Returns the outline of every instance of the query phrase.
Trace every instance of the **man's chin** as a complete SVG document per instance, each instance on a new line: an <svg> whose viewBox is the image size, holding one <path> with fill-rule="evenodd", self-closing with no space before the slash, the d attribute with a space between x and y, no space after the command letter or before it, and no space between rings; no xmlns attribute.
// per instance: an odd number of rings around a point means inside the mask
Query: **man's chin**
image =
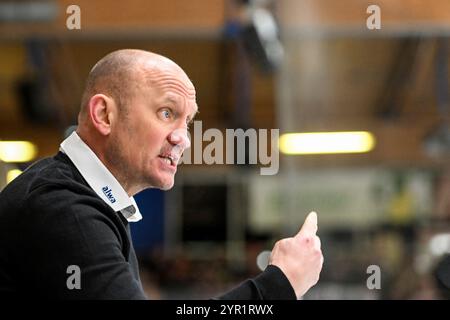
<svg viewBox="0 0 450 320"><path fill-rule="evenodd" d="M165 172L158 172L158 173L151 175L147 176L145 180L147 182L147 186L150 188L154 188L166 191L167 190L171 189L174 185L175 175L173 174L169 174Z"/></svg>
<svg viewBox="0 0 450 320"><path fill-rule="evenodd" d="M165 191L170 190L174 185L174 180L173 178L171 179L165 179L161 181L160 182L157 187L159 189Z"/></svg>
<svg viewBox="0 0 450 320"><path fill-rule="evenodd" d="M160 190L167 191L171 189L174 185L174 183L170 184L164 185L161 187L159 187Z"/></svg>

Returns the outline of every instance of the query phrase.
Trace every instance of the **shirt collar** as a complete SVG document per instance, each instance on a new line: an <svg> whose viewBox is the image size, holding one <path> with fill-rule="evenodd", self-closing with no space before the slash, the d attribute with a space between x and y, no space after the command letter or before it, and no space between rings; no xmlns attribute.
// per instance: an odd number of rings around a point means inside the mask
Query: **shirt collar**
<svg viewBox="0 0 450 320"><path fill-rule="evenodd" d="M104 202L108 204L114 211L118 211L130 222L137 222L143 218L133 197L129 197L124 189L113 175L100 160L85 142L80 138L76 132L74 132L62 142L60 146L60 150L67 155L90 186Z"/></svg>

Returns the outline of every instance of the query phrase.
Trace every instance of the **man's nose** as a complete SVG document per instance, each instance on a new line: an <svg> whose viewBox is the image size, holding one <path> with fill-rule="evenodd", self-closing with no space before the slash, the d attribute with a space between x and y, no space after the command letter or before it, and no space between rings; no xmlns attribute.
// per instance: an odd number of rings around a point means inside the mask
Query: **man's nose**
<svg viewBox="0 0 450 320"><path fill-rule="evenodd" d="M180 128L175 130L169 135L169 141L171 144L176 145L184 150L190 147L190 140L188 136L188 132L186 129Z"/></svg>

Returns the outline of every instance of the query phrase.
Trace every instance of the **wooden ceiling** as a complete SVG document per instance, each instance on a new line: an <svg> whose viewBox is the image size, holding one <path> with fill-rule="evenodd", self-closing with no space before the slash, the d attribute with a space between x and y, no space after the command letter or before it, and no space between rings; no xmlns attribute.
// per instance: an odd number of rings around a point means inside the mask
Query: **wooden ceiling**
<svg viewBox="0 0 450 320"><path fill-rule="evenodd" d="M377 139L377 145L374 151L365 155L340 156L299 157L299 161L304 165L376 164L411 165L420 165L444 163L449 159L429 159L423 148L423 139L427 133L435 128L442 120L437 108L435 71L437 39L421 39L414 48L408 47L408 42L417 40L394 38L357 39L337 37L339 38L313 39L290 42L286 47L288 53L282 82L278 90L285 96L285 111L290 117L284 121L289 132L369 130L374 133ZM398 66L409 54L413 57L401 71Z"/></svg>

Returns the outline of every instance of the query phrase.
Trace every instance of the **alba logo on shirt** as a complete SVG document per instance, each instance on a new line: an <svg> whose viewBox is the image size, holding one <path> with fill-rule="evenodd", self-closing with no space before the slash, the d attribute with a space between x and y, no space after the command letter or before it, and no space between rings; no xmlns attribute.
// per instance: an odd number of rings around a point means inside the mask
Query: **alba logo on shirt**
<svg viewBox="0 0 450 320"><path fill-rule="evenodd" d="M116 201L116 200L112 194L112 190L107 186L103 187L102 190L103 192L111 203L115 203Z"/></svg>

